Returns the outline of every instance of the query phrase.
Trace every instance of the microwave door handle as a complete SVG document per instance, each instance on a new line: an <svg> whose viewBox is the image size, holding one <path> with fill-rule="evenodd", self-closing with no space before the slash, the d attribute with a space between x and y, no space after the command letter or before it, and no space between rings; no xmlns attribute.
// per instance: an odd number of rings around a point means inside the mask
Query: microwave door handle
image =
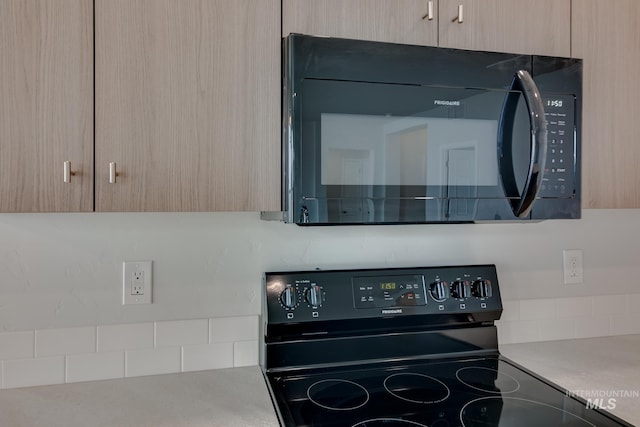
<svg viewBox="0 0 640 427"><path fill-rule="evenodd" d="M515 84L522 91L529 114L530 124L530 144L531 154L527 177L520 204L516 212L517 217L524 217L528 216L534 204L540 189L545 169L547 146L547 130L545 112L540 92L530 74L525 70L519 70L515 75L512 85Z"/></svg>
<svg viewBox="0 0 640 427"><path fill-rule="evenodd" d="M508 198L515 217L524 218L529 215L541 186L545 165L547 145L547 134L545 113L540 93L531 76L526 70L518 70L515 75L511 84L510 90L505 99L498 133L499 167L505 193ZM528 112L530 123L530 150L531 154L525 184L521 195L518 191L513 162L513 128L519 95L512 91L522 92Z"/></svg>
<svg viewBox="0 0 640 427"><path fill-rule="evenodd" d="M521 199L514 170L513 151L513 131L518 102L520 97L520 93L509 90L505 97L502 109L498 130L498 139L497 143L498 149L498 167L504 193L514 213L516 212Z"/></svg>

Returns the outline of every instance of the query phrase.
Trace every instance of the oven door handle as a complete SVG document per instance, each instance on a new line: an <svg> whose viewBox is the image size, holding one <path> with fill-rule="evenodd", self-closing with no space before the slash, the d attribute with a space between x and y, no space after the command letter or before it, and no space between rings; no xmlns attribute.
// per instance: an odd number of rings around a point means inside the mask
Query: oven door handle
<svg viewBox="0 0 640 427"><path fill-rule="evenodd" d="M544 108L540 93L531 75L525 70L518 70L513 79L503 105L498 133L498 158L499 170L504 190L515 216L519 218L526 218L530 213L540 189L545 167L547 144L547 128ZM522 193L518 190L513 157L514 145L513 131L517 107L521 93L523 95L528 112L530 125L530 159L526 178Z"/></svg>

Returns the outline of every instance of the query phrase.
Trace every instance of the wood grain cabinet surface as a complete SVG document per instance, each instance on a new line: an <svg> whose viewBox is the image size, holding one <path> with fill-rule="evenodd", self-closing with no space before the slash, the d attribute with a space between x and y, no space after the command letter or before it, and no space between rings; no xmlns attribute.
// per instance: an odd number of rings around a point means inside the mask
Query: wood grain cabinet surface
<svg viewBox="0 0 640 427"><path fill-rule="evenodd" d="M203 211L280 210L280 0L96 0L96 211ZM116 163L116 184L109 182L109 163Z"/></svg>
<svg viewBox="0 0 640 427"><path fill-rule="evenodd" d="M439 46L465 49L556 56L571 56L571 0L439 0L439 9L440 29ZM463 23L458 22L459 5L463 8Z"/></svg>
<svg viewBox="0 0 640 427"><path fill-rule="evenodd" d="M1 0L0 5L0 189L0 212L97 211L253 211L280 209L280 0ZM69 183L63 183L65 162L69 162ZM115 183L110 183L110 164L115 164Z"/></svg>
<svg viewBox="0 0 640 427"><path fill-rule="evenodd" d="M282 35L286 36L291 33L296 33L325 36L421 45L437 45L438 39L437 31L438 27L436 16L437 6L433 7L433 16L431 20L422 18L428 11L428 1L422 0L282 0Z"/></svg>
<svg viewBox="0 0 640 427"><path fill-rule="evenodd" d="M611 2L592 0L573 0L572 13L572 54L584 60L583 135L583 208L640 208L640 106L638 99L640 92L640 26L640 3L636 0L618 0Z"/></svg>
<svg viewBox="0 0 640 427"><path fill-rule="evenodd" d="M46 212L91 211L93 207L93 18L92 0L1 0L0 5L0 212ZM64 182L64 162L69 162L69 183Z"/></svg>
<svg viewBox="0 0 640 427"><path fill-rule="evenodd" d="M570 56L570 26L571 0L405 0L283 0L283 36L293 33L298 33L455 48L562 56Z"/></svg>

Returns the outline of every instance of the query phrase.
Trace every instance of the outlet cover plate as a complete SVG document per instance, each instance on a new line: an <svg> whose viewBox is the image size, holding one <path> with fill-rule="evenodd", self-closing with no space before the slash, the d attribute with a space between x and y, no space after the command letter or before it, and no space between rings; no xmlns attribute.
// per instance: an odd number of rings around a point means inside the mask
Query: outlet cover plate
<svg viewBox="0 0 640 427"><path fill-rule="evenodd" d="M135 304L152 304L152 261L123 261L122 291L122 305Z"/></svg>
<svg viewBox="0 0 640 427"><path fill-rule="evenodd" d="M564 250L563 253L564 277L564 284L579 284L583 283L583 253L581 249L573 249L571 250Z"/></svg>

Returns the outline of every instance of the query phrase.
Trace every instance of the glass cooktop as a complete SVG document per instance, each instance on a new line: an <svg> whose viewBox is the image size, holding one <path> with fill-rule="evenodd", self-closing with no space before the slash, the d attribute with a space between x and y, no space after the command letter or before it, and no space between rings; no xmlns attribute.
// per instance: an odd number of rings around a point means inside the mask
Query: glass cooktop
<svg viewBox="0 0 640 427"><path fill-rule="evenodd" d="M441 427L596 427L623 426L626 425L570 396L565 392L531 375L506 359L496 356L474 357L404 363L399 366L393 364L320 370L304 373L270 374L270 379L285 426L401 427L406 426Z"/></svg>

